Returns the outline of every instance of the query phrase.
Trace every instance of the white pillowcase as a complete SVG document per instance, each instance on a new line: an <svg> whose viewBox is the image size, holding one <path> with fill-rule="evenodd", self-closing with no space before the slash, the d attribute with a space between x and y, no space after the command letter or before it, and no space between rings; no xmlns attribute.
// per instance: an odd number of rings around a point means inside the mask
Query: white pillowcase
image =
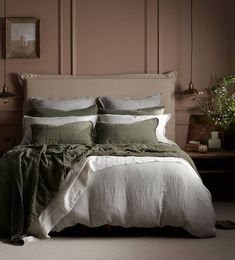
<svg viewBox="0 0 235 260"><path fill-rule="evenodd" d="M59 117L38 117L24 116L24 135L22 139L21 144L30 144L32 140L32 136L31 127L32 124L43 124L47 125L58 126L70 123L85 121L91 121L93 124L94 127L97 121L97 115L90 115L88 116L79 116Z"/></svg>
<svg viewBox="0 0 235 260"><path fill-rule="evenodd" d="M122 124L127 124L141 121L154 118L157 118L159 121L158 125L156 129L156 137L159 142L166 143L174 143L165 136L166 132L166 128L165 130L166 125L169 120L171 116L170 114L156 115L145 115L141 116L123 115L115 115L107 114L103 114L98 116L98 121L101 122L117 124L119 123Z"/></svg>
<svg viewBox="0 0 235 260"><path fill-rule="evenodd" d="M94 97L85 97L65 98L47 98L33 97L29 99L31 104L34 108L41 108L54 109L66 111L80 109L87 108L91 106L95 103L96 98Z"/></svg>
<svg viewBox="0 0 235 260"><path fill-rule="evenodd" d="M146 97L140 97L136 98L130 97L119 97L107 96L99 97L98 99L101 104L103 108L109 109L124 110L133 110L145 108L153 107L161 105L161 94L157 94L152 96Z"/></svg>

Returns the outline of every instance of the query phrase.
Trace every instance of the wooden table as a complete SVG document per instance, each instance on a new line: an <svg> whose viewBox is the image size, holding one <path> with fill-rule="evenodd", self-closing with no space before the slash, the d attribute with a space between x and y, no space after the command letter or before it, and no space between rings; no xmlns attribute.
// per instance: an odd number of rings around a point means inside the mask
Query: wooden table
<svg viewBox="0 0 235 260"><path fill-rule="evenodd" d="M194 162L197 168L200 175L206 174L221 173L221 174L228 173L235 174L235 151L229 151L222 150L220 151L209 151L205 153L193 152L186 152L190 155Z"/></svg>
<svg viewBox="0 0 235 260"><path fill-rule="evenodd" d="M221 150L219 151L209 151L205 153L193 152L186 152L191 156L204 183L211 192L213 197L220 198L235 198L235 151L229 151Z"/></svg>

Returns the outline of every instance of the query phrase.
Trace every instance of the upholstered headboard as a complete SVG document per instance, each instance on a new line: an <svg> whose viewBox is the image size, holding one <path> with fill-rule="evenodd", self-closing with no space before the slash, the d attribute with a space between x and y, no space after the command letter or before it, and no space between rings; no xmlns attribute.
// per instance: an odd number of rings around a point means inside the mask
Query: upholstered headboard
<svg viewBox="0 0 235 260"><path fill-rule="evenodd" d="M59 75L22 74L20 78L24 84L24 89L25 101L24 108L28 107L28 101L30 97L48 97L53 98L87 96L122 96L141 97L153 95L160 92L162 96L162 103L165 107L165 113L171 113L171 119L167 127L167 137L175 141L175 96L174 98L175 89L176 73L174 72L164 74L125 74L105 76L93 76L89 77L81 76Z"/></svg>

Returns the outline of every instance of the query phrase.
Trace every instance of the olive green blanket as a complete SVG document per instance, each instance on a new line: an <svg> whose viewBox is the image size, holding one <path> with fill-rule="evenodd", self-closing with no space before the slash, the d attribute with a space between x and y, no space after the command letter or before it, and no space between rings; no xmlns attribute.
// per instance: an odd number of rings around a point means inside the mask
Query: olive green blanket
<svg viewBox="0 0 235 260"><path fill-rule="evenodd" d="M0 160L0 203L1 207L0 216L0 237L5 237L14 242L18 243L24 235L33 220L38 217L41 212L51 200L59 189L62 178L65 178L73 163L88 155L90 152L88 148L82 145L77 146L69 145L52 145L48 146L44 145L40 146L35 145L31 146L19 146L7 152Z"/></svg>
<svg viewBox="0 0 235 260"><path fill-rule="evenodd" d="M121 156L165 156L181 157L187 160L195 167L189 156L185 153L176 145L159 144L155 146L148 146L139 144L131 145L120 145L116 146L115 145L95 145L92 147L87 147L83 145L34 145L18 146L8 151L0 160L0 203L1 207L0 216L0 237L4 237L15 243L22 241L22 237L26 234L29 227L33 220L35 220L50 202L60 187L61 182L66 176L73 164L91 155L95 155L100 156L104 155Z"/></svg>

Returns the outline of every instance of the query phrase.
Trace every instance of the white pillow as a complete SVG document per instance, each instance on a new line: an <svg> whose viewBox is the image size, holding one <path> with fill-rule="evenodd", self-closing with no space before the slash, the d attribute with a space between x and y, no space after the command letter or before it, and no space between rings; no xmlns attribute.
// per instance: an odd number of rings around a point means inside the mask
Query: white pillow
<svg viewBox="0 0 235 260"><path fill-rule="evenodd" d="M36 97L32 97L29 99L31 104L34 108L41 108L54 109L66 111L80 109L87 108L91 106L95 103L96 98L94 97L85 97L65 98L44 98Z"/></svg>
<svg viewBox="0 0 235 260"><path fill-rule="evenodd" d="M157 95L146 97L140 97L136 98L130 97L119 97L107 96L99 97L98 99L101 104L103 108L109 109L124 110L133 110L145 108L153 107L161 105L161 94L155 94Z"/></svg>
<svg viewBox="0 0 235 260"><path fill-rule="evenodd" d="M156 137L159 142L168 143L174 143L165 136L166 135L166 131L165 127L171 116L170 114L156 115L145 115L141 116L123 115L117 115L107 114L103 114L98 116L98 120L99 122L112 123L116 123L125 124L137 122L149 119L156 118L159 120L158 127L157 125L156 132Z"/></svg>
<svg viewBox="0 0 235 260"><path fill-rule="evenodd" d="M59 117L33 117L24 115L24 135L22 139L21 144L30 144L32 140L32 136L31 127L32 124L44 124L49 125L58 126L70 123L85 121L91 121L93 124L94 127L97 121L97 115L83 116L79 116Z"/></svg>

